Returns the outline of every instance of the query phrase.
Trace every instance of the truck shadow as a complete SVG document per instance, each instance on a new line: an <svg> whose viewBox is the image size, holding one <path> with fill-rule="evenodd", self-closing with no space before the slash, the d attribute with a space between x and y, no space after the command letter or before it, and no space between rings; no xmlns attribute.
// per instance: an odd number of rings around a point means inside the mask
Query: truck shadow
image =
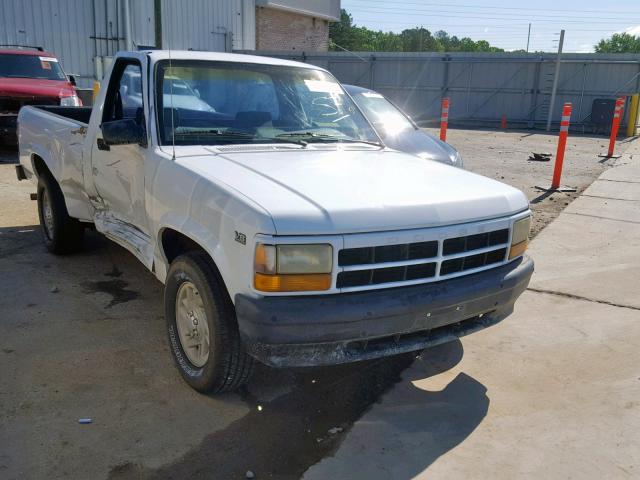
<svg viewBox="0 0 640 480"><path fill-rule="evenodd" d="M259 365L250 383L240 393L217 396L215 400L239 408L248 407L248 413L223 429L211 432L197 446L174 462L154 470L131 462L112 467L111 478L244 478L246 470L253 470L261 478L299 478L313 465L334 454L355 422L393 388L384 405L395 433L396 447L406 439L420 437L420 449L403 453L402 470L395 478L411 478L425 469L439 457L462 442L479 425L486 414L489 403L485 387L470 376L460 374L441 391L426 391L419 387L419 381L449 370L459 363L463 356L463 346L459 340L425 351L419 357L408 355L328 368L278 370ZM158 311L162 296L159 284L151 280L151 275L127 252L94 232L88 232L84 253L60 259L45 252L37 226L0 228L0 259L20 277L19 264L38 264L47 274L32 280L47 291L53 283L64 286L64 291L38 303L57 302L65 295L77 295L76 302L85 303L83 295L98 290L112 296L98 302L106 312L114 304L116 309L135 292L136 303L143 302L151 312ZM149 312L143 323L154 336L153 349L164 348L164 322ZM176 388L171 395L177 398L192 394L173 369L162 372L163 381ZM365 442L367 451L375 451L384 459L384 450L392 450L384 430ZM125 309L109 313L116 318L129 319ZM151 360L158 356L152 350L147 368L157 368ZM115 282L127 282L123 289ZM163 432L164 428L158 425L157 434Z"/></svg>
<svg viewBox="0 0 640 480"><path fill-rule="evenodd" d="M419 389L411 382L449 370L459 362L463 354L462 342L456 341L424 351L418 358L420 368L409 368L416 360L415 353L385 359L329 368L296 370L275 370L265 367L258 368L253 380L241 395L251 408L249 413L226 428L208 435L199 445L177 461L157 469L148 469L132 464L121 465L111 471L111 478L244 478L245 472L251 470L260 478L297 479L312 465L335 453L355 421L380 400L383 394L395 386L394 392L401 390L403 408L392 410L394 431L431 439L426 448L409 456L404 452L403 458L412 458L408 464L403 460L403 478L411 478L425 469L440 456L460 443L478 426L486 414L489 403L485 387L474 379L461 373L442 391L432 392ZM269 385L294 385L290 392L265 401L263 395L269 396L273 393ZM364 446L369 451L384 451L389 445L382 439L373 438Z"/></svg>

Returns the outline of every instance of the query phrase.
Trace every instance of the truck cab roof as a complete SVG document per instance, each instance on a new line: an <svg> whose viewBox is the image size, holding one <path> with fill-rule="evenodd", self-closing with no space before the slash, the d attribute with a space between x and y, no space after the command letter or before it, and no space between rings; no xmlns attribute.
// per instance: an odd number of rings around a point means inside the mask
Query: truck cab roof
<svg viewBox="0 0 640 480"><path fill-rule="evenodd" d="M154 62L165 60L186 60L209 61L244 63L252 63L266 65L271 65L288 66L320 70L325 70L320 67L311 64L263 56L242 54L184 50L148 50L140 52L121 52L116 56L137 56L136 53L147 55Z"/></svg>

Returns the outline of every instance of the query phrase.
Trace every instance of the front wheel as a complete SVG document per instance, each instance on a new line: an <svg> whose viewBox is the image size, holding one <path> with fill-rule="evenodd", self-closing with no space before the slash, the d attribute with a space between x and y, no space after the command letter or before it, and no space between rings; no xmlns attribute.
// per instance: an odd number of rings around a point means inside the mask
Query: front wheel
<svg viewBox="0 0 640 480"><path fill-rule="evenodd" d="M84 233L84 228L81 222L69 216L62 191L54 178L46 173L39 176L37 193L38 205L38 212L44 241L47 248L51 253L64 254L76 252L82 249Z"/></svg>
<svg viewBox="0 0 640 480"><path fill-rule="evenodd" d="M198 391L218 393L237 389L247 381L252 371L253 359L245 353L239 336L234 308L210 259L205 253L191 252L180 256L173 261L168 273L165 288L165 315L167 323L169 344L175 361L182 376L189 385Z"/></svg>

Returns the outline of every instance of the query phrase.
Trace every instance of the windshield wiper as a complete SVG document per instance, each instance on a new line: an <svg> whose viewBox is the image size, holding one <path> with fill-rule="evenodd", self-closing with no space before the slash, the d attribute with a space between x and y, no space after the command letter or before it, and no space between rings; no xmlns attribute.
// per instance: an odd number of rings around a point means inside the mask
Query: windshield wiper
<svg viewBox="0 0 640 480"><path fill-rule="evenodd" d="M251 139L255 136L244 132L224 130L214 129L203 129L201 130L191 130L174 132L176 136L203 136L210 135L224 137L229 137L244 138Z"/></svg>
<svg viewBox="0 0 640 480"><path fill-rule="evenodd" d="M258 137L246 132L225 130L213 129L203 129L201 130L190 130L182 132L176 132L175 136L186 137L213 136L217 137L252 140L266 143L271 142L295 144L306 147L307 142L303 140L288 139L272 137Z"/></svg>
<svg viewBox="0 0 640 480"><path fill-rule="evenodd" d="M379 142L365 140L361 140L353 138L347 137L338 137L333 135L323 134L307 131L309 132L295 132L285 133L277 135L277 137L308 137L322 141L334 142L343 143L362 143L380 147L384 147L384 145Z"/></svg>
<svg viewBox="0 0 640 480"><path fill-rule="evenodd" d="M302 145L300 146L306 147L308 144L308 142L303 140L288 139L280 138L276 138L281 136L279 135L276 137L253 137L257 140L262 140L266 142L288 143L293 144Z"/></svg>

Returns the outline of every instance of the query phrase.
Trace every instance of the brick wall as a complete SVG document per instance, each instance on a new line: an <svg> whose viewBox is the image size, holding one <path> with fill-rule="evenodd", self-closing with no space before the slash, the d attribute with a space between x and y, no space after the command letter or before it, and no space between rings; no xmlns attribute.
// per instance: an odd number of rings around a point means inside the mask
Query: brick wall
<svg viewBox="0 0 640 480"><path fill-rule="evenodd" d="M293 50L300 51L327 51L329 38L328 21L299 14L270 8L256 7L256 50L287 51Z"/></svg>

